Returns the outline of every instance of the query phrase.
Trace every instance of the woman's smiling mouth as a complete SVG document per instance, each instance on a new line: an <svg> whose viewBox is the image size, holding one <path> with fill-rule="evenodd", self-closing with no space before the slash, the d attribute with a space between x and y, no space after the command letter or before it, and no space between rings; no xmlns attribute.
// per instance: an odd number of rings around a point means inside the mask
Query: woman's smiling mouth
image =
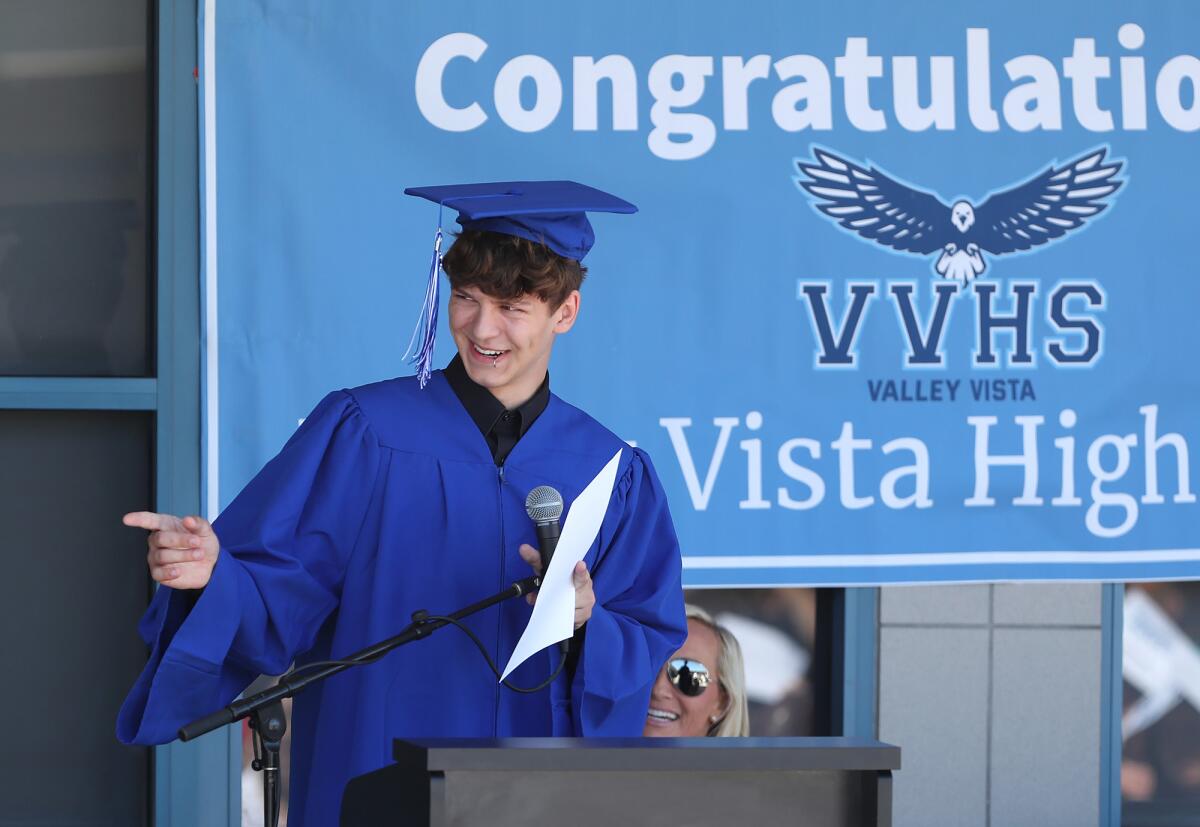
<svg viewBox="0 0 1200 827"><path fill-rule="evenodd" d="M650 723L657 725L661 725L676 722L679 718L679 714L651 707L647 713L647 718Z"/></svg>

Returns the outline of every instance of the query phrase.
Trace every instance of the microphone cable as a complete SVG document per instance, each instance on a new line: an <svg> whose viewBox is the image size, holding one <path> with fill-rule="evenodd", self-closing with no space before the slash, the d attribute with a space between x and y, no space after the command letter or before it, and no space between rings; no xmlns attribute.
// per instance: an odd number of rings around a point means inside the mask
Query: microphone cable
<svg viewBox="0 0 1200 827"><path fill-rule="evenodd" d="M490 669L497 678L501 679L501 673L492 660L481 640L462 622L446 616L428 616L419 622L432 621L441 621L453 625L464 633L476 646ZM541 691L550 685L562 672L567 659L566 653L560 649L559 663L553 672L543 683L531 688L518 687L505 678L500 682L507 688L518 693L531 694Z"/></svg>

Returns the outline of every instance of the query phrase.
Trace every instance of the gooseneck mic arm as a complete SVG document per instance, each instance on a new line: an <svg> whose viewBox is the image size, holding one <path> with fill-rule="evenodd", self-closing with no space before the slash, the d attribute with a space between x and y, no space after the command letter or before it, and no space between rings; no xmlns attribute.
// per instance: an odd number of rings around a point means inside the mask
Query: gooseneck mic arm
<svg viewBox="0 0 1200 827"><path fill-rule="evenodd" d="M270 704L293 696L309 685L355 666L368 664L378 660L396 648L428 636L438 629L456 622L505 600L530 593L540 585L540 577L529 577L513 583L506 589L445 617L431 617L424 609L413 613L413 622L397 635L367 647L342 659L314 662L300 666L280 678L276 685L246 698L237 699L227 706L182 727L177 731L180 741L188 741L224 725L247 717L257 710Z"/></svg>

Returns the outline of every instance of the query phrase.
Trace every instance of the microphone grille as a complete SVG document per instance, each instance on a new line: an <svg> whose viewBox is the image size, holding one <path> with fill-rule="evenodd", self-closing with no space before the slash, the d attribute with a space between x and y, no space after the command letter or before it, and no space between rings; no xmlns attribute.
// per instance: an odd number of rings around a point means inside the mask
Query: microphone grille
<svg viewBox="0 0 1200 827"><path fill-rule="evenodd" d="M548 523L560 519L563 509L562 495L552 487L543 485L535 488L527 495L525 505L528 516L536 523Z"/></svg>

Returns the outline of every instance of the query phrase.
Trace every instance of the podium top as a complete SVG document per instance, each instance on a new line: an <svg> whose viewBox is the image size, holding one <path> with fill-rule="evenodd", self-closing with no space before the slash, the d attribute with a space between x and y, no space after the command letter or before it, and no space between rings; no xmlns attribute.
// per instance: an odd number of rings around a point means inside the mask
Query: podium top
<svg viewBox="0 0 1200 827"><path fill-rule="evenodd" d="M595 738L419 739L394 741L394 758L401 764L420 767L430 772L465 770L559 770L752 771L775 770L899 770L901 748L871 739L832 737L777 738L708 738Z"/></svg>

